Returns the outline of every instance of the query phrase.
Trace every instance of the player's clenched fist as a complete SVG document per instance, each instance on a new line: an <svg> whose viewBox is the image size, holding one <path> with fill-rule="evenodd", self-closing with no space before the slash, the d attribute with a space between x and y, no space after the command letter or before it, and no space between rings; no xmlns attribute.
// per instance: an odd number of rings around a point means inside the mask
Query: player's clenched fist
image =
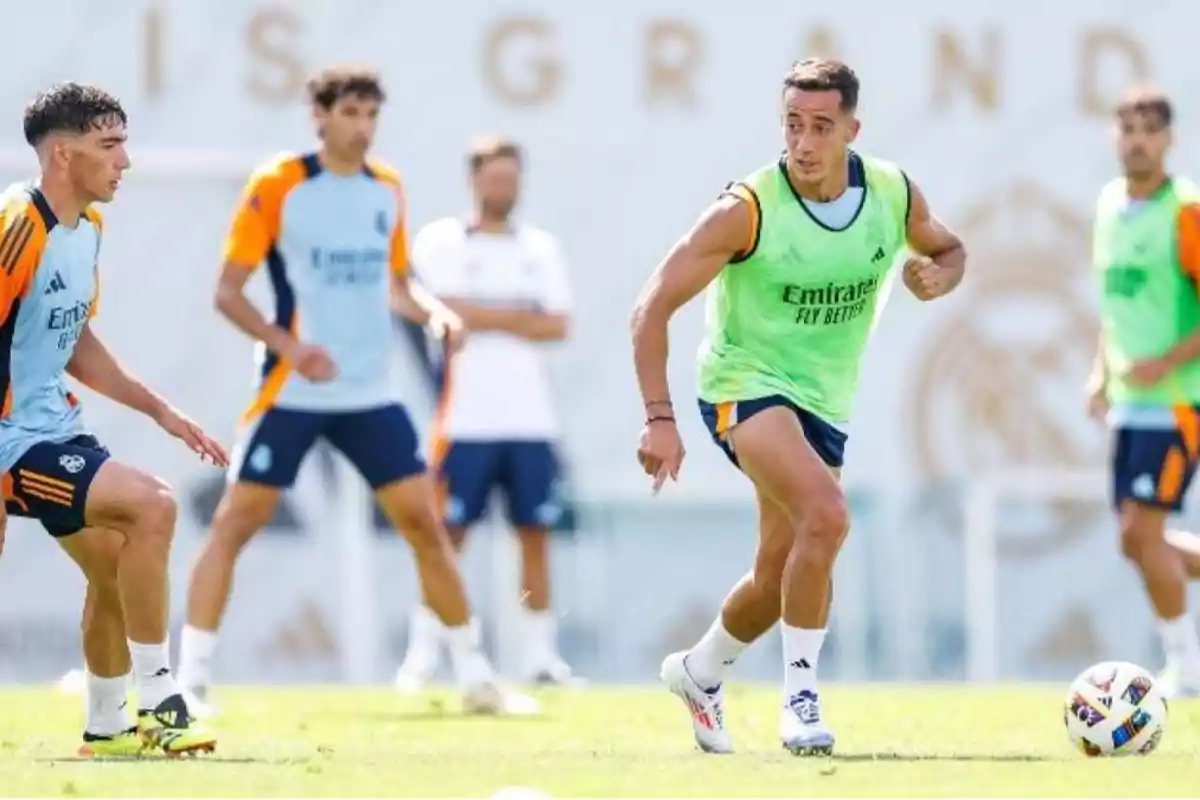
<svg viewBox="0 0 1200 800"><path fill-rule="evenodd" d="M461 317L447 309L443 310L439 309L432 312L430 316L429 326L442 341L448 355L453 355L460 351L466 342L468 331Z"/></svg>
<svg viewBox="0 0 1200 800"><path fill-rule="evenodd" d="M333 380L337 374L336 364L325 350L318 346L298 342L283 356L294 365L297 373L307 380L318 383L327 382Z"/></svg>
<svg viewBox="0 0 1200 800"><path fill-rule="evenodd" d="M643 470L652 477L652 490L657 494L668 477L677 481L680 468L685 455L685 449L673 417L652 418L646 422L639 439L638 458Z"/></svg>
<svg viewBox="0 0 1200 800"><path fill-rule="evenodd" d="M909 257L903 268L903 280L906 286L914 296L923 301L933 300L946 294L954 288L954 272L940 266L927 256L914 255Z"/></svg>

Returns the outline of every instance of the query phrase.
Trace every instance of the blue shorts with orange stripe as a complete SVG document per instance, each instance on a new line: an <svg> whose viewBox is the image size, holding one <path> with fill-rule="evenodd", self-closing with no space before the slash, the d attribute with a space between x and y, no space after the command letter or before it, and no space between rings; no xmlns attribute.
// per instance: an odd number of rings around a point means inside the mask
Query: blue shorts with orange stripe
<svg viewBox="0 0 1200 800"><path fill-rule="evenodd" d="M10 515L37 519L51 536L60 537L76 533L86 525L85 516L88 493L92 482L100 468L110 457L109 451L92 435L80 435L60 443L43 441L34 444L16 462L4 478L5 507Z"/></svg>
<svg viewBox="0 0 1200 800"><path fill-rule="evenodd" d="M1200 412L1192 406L1180 406L1173 409L1114 408L1114 440L1111 466L1113 503L1118 510L1127 501L1170 512L1180 511L1186 494L1194 477L1200 454ZM1174 425L1167 423L1172 418Z"/></svg>
<svg viewBox="0 0 1200 800"><path fill-rule="evenodd" d="M713 404L703 400L698 401L702 417L714 441L734 464L740 468L740 464L728 438L728 432L732 427L769 408L784 407L792 411L800 422L806 438L816 453L827 466L833 469L840 469L844 463L845 448L848 437L847 433L779 394L766 397Z"/></svg>

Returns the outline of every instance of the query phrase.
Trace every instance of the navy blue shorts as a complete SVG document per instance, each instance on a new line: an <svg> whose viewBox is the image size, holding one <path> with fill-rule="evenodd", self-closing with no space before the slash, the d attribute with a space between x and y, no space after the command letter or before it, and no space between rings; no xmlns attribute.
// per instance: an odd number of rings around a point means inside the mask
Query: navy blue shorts
<svg viewBox="0 0 1200 800"><path fill-rule="evenodd" d="M493 490L499 489L504 496L507 519L515 527L552 527L558 523L562 510L555 494L559 468L553 442L534 440L508 441L452 441L439 469L446 525L468 528L484 515Z"/></svg>
<svg viewBox="0 0 1200 800"><path fill-rule="evenodd" d="M1117 427L1114 432L1115 436L1111 465L1113 504L1119 510L1125 501L1132 501L1148 507L1171 512L1180 512L1187 491L1194 477L1197 461L1195 452L1189 447L1179 429L1152 429Z"/></svg>
<svg viewBox="0 0 1200 800"><path fill-rule="evenodd" d="M769 408L780 406L790 409L800 422L806 438L817 454L828 467L836 469L843 467L847 434L779 394L766 397L747 400L724 402L715 404L700 400L699 405L702 417L714 441L723 451L735 466L740 466L727 434L732 427Z"/></svg>
<svg viewBox="0 0 1200 800"><path fill-rule="evenodd" d="M230 474L237 481L287 489L294 483L303 459L321 436L346 456L373 489L425 472L425 464L420 455L417 433L406 410L397 403L360 411L332 412L296 410L276 407L266 411L236 448Z"/></svg>
<svg viewBox="0 0 1200 800"><path fill-rule="evenodd" d="M10 515L37 519L52 537L62 537L75 533L86 526L85 517L88 494L92 481L102 465L110 458L110 453L93 435L80 435L62 443L40 442L29 448L13 466L4 479L5 509Z"/></svg>

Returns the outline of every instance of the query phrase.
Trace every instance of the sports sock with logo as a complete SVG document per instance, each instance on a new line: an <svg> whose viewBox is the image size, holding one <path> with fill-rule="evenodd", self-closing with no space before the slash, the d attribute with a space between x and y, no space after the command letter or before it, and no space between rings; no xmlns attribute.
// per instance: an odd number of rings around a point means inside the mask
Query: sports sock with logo
<svg viewBox="0 0 1200 800"><path fill-rule="evenodd" d="M749 644L742 642L729 633L724 626L722 618L719 613L712 625L686 656L686 667L688 672L700 687L708 691L716 689L722 682L729 667L733 665Z"/></svg>
<svg viewBox="0 0 1200 800"><path fill-rule="evenodd" d="M819 654L826 636L826 629L810 629L798 628L781 622L784 666L784 700L785 704L801 692L815 692L817 687L817 674Z"/></svg>
<svg viewBox="0 0 1200 800"><path fill-rule="evenodd" d="M140 710L153 710L165 699L180 692L169 667L168 644L166 640L160 643L140 643L129 640L128 643L138 695L138 706Z"/></svg>

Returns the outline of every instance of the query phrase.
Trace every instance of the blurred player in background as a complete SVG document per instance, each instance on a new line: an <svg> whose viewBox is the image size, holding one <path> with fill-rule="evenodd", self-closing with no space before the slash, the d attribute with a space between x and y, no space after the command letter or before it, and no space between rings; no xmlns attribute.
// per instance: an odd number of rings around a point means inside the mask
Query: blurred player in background
<svg viewBox="0 0 1200 800"><path fill-rule="evenodd" d="M572 671L558 654L555 616L550 609L549 566L549 532L561 513L554 494L558 470L556 446L560 431L543 345L566 338L571 303L566 271L557 241L548 233L510 218L518 200L523 155L515 143L486 138L474 144L467 162L476 206L470 218L443 218L424 227L414 240L413 263L418 279L463 319L473 334L469 343L446 367L434 451L446 521L454 545L461 550L469 528L481 519L495 490L503 493L508 520L520 539L522 559L523 649L521 678L535 682L566 683ZM399 688L416 689L430 680L437 668L444 635L427 599L413 612L408 652L396 678Z"/></svg>
<svg viewBox="0 0 1200 800"><path fill-rule="evenodd" d="M258 396L247 412L225 492L192 572L179 678L189 692L207 702L219 625L228 601L236 558L252 537L272 520L282 491L293 484L303 459L319 437L324 437L354 464L375 492L376 501L412 547L423 591L443 625L466 711L492 713L533 711L531 700L502 690L471 626L468 600L450 541L436 513L434 488L419 454L417 436L406 410L395 399L390 367L394 337L391 314L392 292L405 316L457 344L463 332L460 317L408 280L404 198L396 171L368 157L385 92L374 70L351 67L326 69L308 87L321 148L308 155L282 155L263 166L250 178L225 246L225 263L216 294L216 306L237 328L259 342L262 378ZM253 271L265 261L275 298L275 321L268 323L243 292Z"/></svg>
<svg viewBox="0 0 1200 800"><path fill-rule="evenodd" d="M1172 105L1164 93L1142 88L1129 94L1116 110L1117 144L1124 175L1105 186L1098 199L1093 246L1096 274L1100 288L1102 324L1095 367L1088 389L1091 414L1099 419L1106 416L1115 436L1111 462L1113 499L1119 515L1122 551L1140 572L1158 621L1167 664L1160 684L1166 694L1200 694L1200 643L1194 621L1187 612L1187 580L1200 578L1200 543L1194 535L1166 531L1167 514L1180 511L1200 454L1200 214L1200 187L1185 178L1166 174L1165 159L1172 143Z"/></svg>
<svg viewBox="0 0 1200 800"><path fill-rule="evenodd" d="M67 389L65 374L96 392L147 416L204 458L224 467L227 455L190 420L131 375L114 358L90 327L99 305L98 259L104 223L92 204L111 201L130 162L126 152L126 115L118 100L96 87L64 82L40 94L25 110L24 133L39 158L41 174L37 183L12 185L0 197L0 337L5 351L0 377L3 411L0 420L0 462L7 513L37 519L88 578L83 621L83 645L87 674L87 719L80 754L88 756L135 756L151 748L171 754L214 750L215 738L191 723L189 711L169 668L167 637L169 556L177 508L169 487L154 476L111 459L109 451L86 429L78 399ZM128 675L132 668L139 704L136 727L125 712Z"/></svg>
<svg viewBox="0 0 1200 800"><path fill-rule="evenodd" d="M716 442L753 482L758 497L759 537L753 568L726 598L720 616L696 646L664 660L662 677L688 706L698 747L707 752L729 752L733 748L724 720L722 681L742 651L782 618L784 673L780 734L784 747L800 755L832 752L834 738L821 717L817 684L818 657L826 634L833 564L849 527L846 505L838 480L847 438L845 431L868 338L882 309L893 264L906 245L920 255L910 257L903 271L905 284L918 299L931 300L952 291L964 275L965 253L960 240L933 217L922 193L897 166L848 150L857 133L858 78L845 64L830 60L811 60L796 64L784 78L781 94L785 155L727 189L671 251L644 288L633 318L635 362L647 416L637 455L656 492L668 478L677 480L684 453L667 382L668 322L675 311L708 286L707 337L699 352L700 411Z"/></svg>

